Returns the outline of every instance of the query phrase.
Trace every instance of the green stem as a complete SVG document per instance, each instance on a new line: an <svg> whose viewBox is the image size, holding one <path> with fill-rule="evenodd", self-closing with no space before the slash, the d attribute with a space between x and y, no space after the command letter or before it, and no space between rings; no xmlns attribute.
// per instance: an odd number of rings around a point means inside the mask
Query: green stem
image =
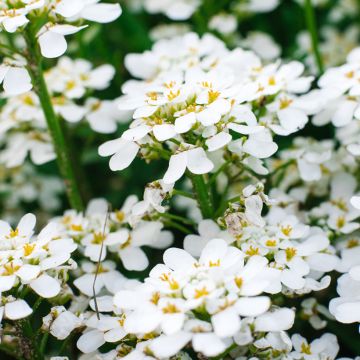
<svg viewBox="0 0 360 360"><path fill-rule="evenodd" d="M315 16L313 7L311 1L312 0L305 0L304 7L306 24L311 37L312 48L315 58L318 69L319 74L322 74L324 69L322 60L321 55L319 49L319 43L317 29Z"/></svg>
<svg viewBox="0 0 360 360"><path fill-rule="evenodd" d="M165 226L171 227L180 231L188 235L188 234L192 234L192 232L182 225L175 222L176 221L169 220L165 220L167 221L164 221Z"/></svg>
<svg viewBox="0 0 360 360"><path fill-rule="evenodd" d="M161 217L181 222L186 225L196 226L195 222L189 219L187 219L181 216L168 213L163 213L159 215L161 216Z"/></svg>
<svg viewBox="0 0 360 360"><path fill-rule="evenodd" d="M204 219L209 219L213 217L214 208L213 207L212 200L208 186L205 181L203 175L198 175L188 174L189 177L192 183L193 187L200 210Z"/></svg>
<svg viewBox="0 0 360 360"><path fill-rule="evenodd" d="M48 332L45 332L41 339L39 349L40 352L43 356L45 353L45 351L48 340L49 334Z"/></svg>
<svg viewBox="0 0 360 360"><path fill-rule="evenodd" d="M172 194L173 195L177 195L192 199L194 199L194 198L193 194L186 192L182 190L177 189L173 189Z"/></svg>
<svg viewBox="0 0 360 360"><path fill-rule="evenodd" d="M71 207L79 211L84 210L83 202L80 191L80 187L75 175L74 165L71 158L68 145L66 142L61 124L54 110L46 83L44 77L42 63L42 58L34 35L29 31L24 36L27 44L28 58L28 70L32 78L34 92L38 95L47 123L49 131L50 132L57 157L57 160L60 172L65 184L67 194Z"/></svg>

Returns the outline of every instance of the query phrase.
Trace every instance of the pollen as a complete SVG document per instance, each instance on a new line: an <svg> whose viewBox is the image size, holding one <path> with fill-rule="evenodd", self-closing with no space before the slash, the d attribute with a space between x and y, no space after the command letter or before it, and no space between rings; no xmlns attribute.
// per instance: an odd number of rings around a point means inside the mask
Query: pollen
<svg viewBox="0 0 360 360"><path fill-rule="evenodd" d="M115 216L117 220L117 221L122 222L124 221L125 217L125 213L122 211L119 210L115 211Z"/></svg>
<svg viewBox="0 0 360 360"><path fill-rule="evenodd" d="M5 276L12 275L21 268L20 267L19 265L14 265L14 263L12 262L8 263L3 265L5 271L1 274Z"/></svg>
<svg viewBox="0 0 360 360"><path fill-rule="evenodd" d="M280 106L279 104L280 109L284 109L290 106L293 101L293 100L287 98L284 98L280 99Z"/></svg>
<svg viewBox="0 0 360 360"><path fill-rule="evenodd" d="M339 199L337 200L333 200L332 199L331 204L337 207L341 210L344 211L348 211L348 208L346 203L343 199Z"/></svg>
<svg viewBox="0 0 360 360"><path fill-rule="evenodd" d="M201 84L203 87L211 89L213 85L212 84L212 83L207 81L203 81L202 83L201 81Z"/></svg>
<svg viewBox="0 0 360 360"><path fill-rule="evenodd" d="M347 246L345 247L349 248L353 248L358 246L359 244L359 240L357 239L350 239L349 241L348 239Z"/></svg>
<svg viewBox="0 0 360 360"><path fill-rule="evenodd" d="M171 290L178 290L180 286L179 287L179 283L175 280L170 278L169 274L165 274L165 273L160 276L160 280L167 282L169 285Z"/></svg>
<svg viewBox="0 0 360 360"><path fill-rule="evenodd" d="M118 321L121 327L122 326L123 328L126 319L126 315L124 314L123 313Z"/></svg>
<svg viewBox="0 0 360 360"><path fill-rule="evenodd" d="M337 219L336 224L337 228L341 229L342 228L345 226L346 221L344 216L339 216Z"/></svg>
<svg viewBox="0 0 360 360"><path fill-rule="evenodd" d="M201 298L201 297L209 295L209 293L205 286L203 288L199 289L195 289L195 294L194 298L197 299Z"/></svg>
<svg viewBox="0 0 360 360"><path fill-rule="evenodd" d="M312 354L311 350L311 346L305 343L302 343L301 346L301 353L305 354L310 355Z"/></svg>
<svg viewBox="0 0 360 360"><path fill-rule="evenodd" d="M234 281L236 285L239 289L242 287L243 283L243 279L240 277L236 277L235 276Z"/></svg>
<svg viewBox="0 0 360 360"><path fill-rule="evenodd" d="M120 245L120 248L121 250L126 248L126 247L130 246L132 238L130 237L132 236L128 236L128 239L124 243Z"/></svg>
<svg viewBox="0 0 360 360"><path fill-rule="evenodd" d="M290 236L291 233L293 229L291 225L287 225L285 226L281 226L281 228L280 228L282 233L286 236Z"/></svg>
<svg viewBox="0 0 360 360"><path fill-rule="evenodd" d="M158 94L155 92L149 92L145 95L149 96L147 97L154 101L158 100Z"/></svg>
<svg viewBox="0 0 360 360"><path fill-rule="evenodd" d="M94 231L93 236L92 244L102 244L102 242L103 242L105 238L103 234L99 232L95 232Z"/></svg>
<svg viewBox="0 0 360 360"><path fill-rule="evenodd" d="M35 247L35 244L30 244L28 243L23 246L24 254L25 257L31 255L31 254L33 251Z"/></svg>
<svg viewBox="0 0 360 360"><path fill-rule="evenodd" d="M219 267L220 265L220 259L217 260L213 262L214 261L209 261L209 267Z"/></svg>
<svg viewBox="0 0 360 360"><path fill-rule="evenodd" d="M24 105L25 104L30 106L34 106L35 104L32 97L31 96L27 94L28 95L24 95L23 98Z"/></svg>
<svg viewBox="0 0 360 360"><path fill-rule="evenodd" d="M150 301L155 305L157 305L160 298L160 293L158 292L154 292L152 296Z"/></svg>
<svg viewBox="0 0 360 360"><path fill-rule="evenodd" d="M286 248L285 251L286 255L286 259L287 261L291 261L294 256L296 255L297 251L295 248Z"/></svg>
<svg viewBox="0 0 360 360"><path fill-rule="evenodd" d="M166 314L175 313L179 313L181 312L180 309L177 308L175 304L169 303L168 303L166 307L162 308L163 313Z"/></svg>
<svg viewBox="0 0 360 360"><path fill-rule="evenodd" d="M208 99L209 103L211 103L215 101L220 95L220 92L219 91L209 90L208 93Z"/></svg>
<svg viewBox="0 0 360 360"><path fill-rule="evenodd" d="M259 248L255 247L253 247L252 244L246 252L247 255L250 256L259 255Z"/></svg>
<svg viewBox="0 0 360 360"><path fill-rule="evenodd" d="M10 238L14 238L18 236L19 235L19 231L17 227L15 230L11 230L8 237Z"/></svg>
<svg viewBox="0 0 360 360"><path fill-rule="evenodd" d="M180 94L180 90L175 91L177 92L170 91L168 95L167 96L168 100L171 101L177 98Z"/></svg>
<svg viewBox="0 0 360 360"><path fill-rule="evenodd" d="M266 241L265 245L269 247L275 247L277 245L277 241L274 239L272 240L270 239Z"/></svg>
<svg viewBox="0 0 360 360"><path fill-rule="evenodd" d="M270 76L268 80L268 85L272 86L276 85L276 81L274 76Z"/></svg>
<svg viewBox="0 0 360 360"><path fill-rule="evenodd" d="M70 230L77 231L83 231L83 228L81 224L71 224L70 228L72 229Z"/></svg>
<svg viewBox="0 0 360 360"><path fill-rule="evenodd" d="M167 83L164 83L164 87L167 87L165 88L170 89L174 87L176 83L175 81L171 81Z"/></svg>
<svg viewBox="0 0 360 360"><path fill-rule="evenodd" d="M67 82L66 85L66 90L70 90L74 89L76 85L75 81L71 80Z"/></svg>

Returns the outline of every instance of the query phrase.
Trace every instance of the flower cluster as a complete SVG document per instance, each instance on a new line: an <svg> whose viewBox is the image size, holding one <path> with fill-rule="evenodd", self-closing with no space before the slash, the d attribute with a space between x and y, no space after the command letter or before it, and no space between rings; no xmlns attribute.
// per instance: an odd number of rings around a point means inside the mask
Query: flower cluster
<svg viewBox="0 0 360 360"><path fill-rule="evenodd" d="M157 151L169 160L169 167L163 179L165 183L170 184L181 178L186 169L195 174L205 174L213 171L214 163L208 158L227 150L249 166L256 172L261 165L261 159L267 158L274 154L279 146L273 141L273 134L284 136L291 134L303 128L308 121L308 116L311 112L311 98L299 95L309 89L313 77L302 77L303 65L297 62L263 65L255 54L238 48L232 51L227 50L223 43L210 35L206 35L201 38L192 33L175 39L159 41L152 50L139 55L135 54L128 55L125 62L130 72L142 80L131 80L123 85L124 96L119 99L119 109L133 111L133 121L120 138L103 144L99 149L100 155L105 156L113 155L110 161L110 169L121 170L129 166L138 153L145 159L151 159Z"/></svg>
<svg viewBox="0 0 360 360"><path fill-rule="evenodd" d="M77 246L71 238L61 236L58 226L54 223L49 223L37 236L33 236L36 219L33 214L27 214L20 221L17 227L14 229L7 223L3 221L0 222L0 290L2 294L1 303L1 313L6 319L15 320L21 319L28 316L32 313L32 309L23 298L25 292L30 289L36 293L40 298L53 298L60 295L67 280L67 274L70 269L76 268L76 264L71 258L71 254L76 250Z"/></svg>
<svg viewBox="0 0 360 360"><path fill-rule="evenodd" d="M7 0L0 3L0 83L5 91L0 96L0 219L0 274L0 359L4 353L15 359L52 360L196 360L359 360L360 349L353 330L360 325L360 86L359 5L355 0L222 0L131 0L103 2L99 0ZM67 36L83 30L82 36L69 43L69 56L63 56L68 47ZM104 30L99 24L111 22L119 17L124 8L122 19ZM86 29L88 20L99 23ZM37 219L43 230L35 229Z"/></svg>
<svg viewBox="0 0 360 360"><path fill-rule="evenodd" d="M58 224L63 236L67 236L73 238L78 244L85 257L94 262L103 261L107 256L108 252L117 256L121 261L125 269L140 271L145 270L149 264L148 258L142 248L144 246L161 249L166 248L172 243L172 233L163 230L163 224L160 220L143 219L143 216L134 213L135 207L143 205L138 202L137 196L128 196L123 206L119 209L109 213L108 204L104 199L98 199L92 200L89 204L85 214L77 212L73 210L66 211L62 217L56 218L53 221ZM78 286L83 293L89 296L92 294L91 283L84 280L88 286L86 289ZM80 284L83 278L78 278L74 284ZM92 268L90 272L96 269Z"/></svg>
<svg viewBox="0 0 360 360"><path fill-rule="evenodd" d="M93 69L90 62L80 59L74 61L66 57L62 57L56 66L50 69L46 74L45 78L56 114L63 119L72 124L77 123L84 119L88 122L92 130L101 133L115 132L117 128L117 121L124 116L116 107L116 101L102 100L91 96L91 92L107 88L114 75L114 68L109 65L103 65ZM32 90L21 94L17 94L22 91L22 87L17 87L16 78L12 82L15 91L7 89L12 95L0 109L0 142L3 148L0 154L0 162L9 167L15 167L23 164L28 154L35 165L43 164L52 160L56 157L38 96Z"/></svg>
<svg viewBox="0 0 360 360"><path fill-rule="evenodd" d="M100 3L100 0L93 0L89 1L77 0L22 0L20 1L3 3L0 7L0 24L6 32L10 33L19 32L25 32L27 27L38 25L39 20L43 23L43 17L47 18L45 24L41 26L36 36L39 43L42 55L49 58L55 58L63 55L67 48L65 36L73 34L83 29L86 25L80 26L76 24L84 20L102 23L112 22L121 15L121 9L119 4L114 4Z"/></svg>

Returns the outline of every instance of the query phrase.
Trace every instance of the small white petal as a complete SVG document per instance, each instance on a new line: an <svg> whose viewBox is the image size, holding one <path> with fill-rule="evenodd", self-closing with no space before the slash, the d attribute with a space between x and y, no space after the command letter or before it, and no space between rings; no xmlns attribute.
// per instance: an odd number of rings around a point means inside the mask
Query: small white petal
<svg viewBox="0 0 360 360"><path fill-rule="evenodd" d="M39 295L44 298L51 298L59 294L60 290L60 286L59 281L53 278L46 274L43 274L38 278L30 283L30 287Z"/></svg>
<svg viewBox="0 0 360 360"><path fill-rule="evenodd" d="M24 318L28 316L32 313L32 309L30 307L27 303L27 302L21 299L17 299L19 300L5 304L5 317L11 320L16 320Z"/></svg>
<svg viewBox="0 0 360 360"><path fill-rule="evenodd" d="M78 339L77 344L78 349L82 352L86 354L90 353L96 350L105 343L104 336L102 332L98 330L94 329L85 333Z"/></svg>

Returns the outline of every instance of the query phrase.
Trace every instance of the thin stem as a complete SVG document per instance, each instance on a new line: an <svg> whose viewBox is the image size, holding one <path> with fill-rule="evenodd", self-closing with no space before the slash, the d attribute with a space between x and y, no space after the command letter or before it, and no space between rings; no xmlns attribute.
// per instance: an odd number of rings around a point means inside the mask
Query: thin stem
<svg viewBox="0 0 360 360"><path fill-rule="evenodd" d="M184 224L194 226L196 225L195 222L189 219L187 219L181 216L168 213L164 213L160 214L161 217L181 222Z"/></svg>
<svg viewBox="0 0 360 360"><path fill-rule="evenodd" d="M172 194L173 195L177 195L192 199L194 199L194 195L185 191L177 189L173 189Z"/></svg>
<svg viewBox="0 0 360 360"><path fill-rule="evenodd" d="M48 90L44 77L42 65L42 60L35 37L30 30L24 35L27 45L28 57L28 70L32 78L34 91L38 95L47 123L50 132L57 157L58 166L66 187L67 194L71 207L79 211L84 210L83 202L80 191L80 187L75 175L74 165L71 158L69 148L66 142L61 124L54 110Z"/></svg>
<svg viewBox="0 0 360 360"><path fill-rule="evenodd" d="M45 353L47 342L48 342L49 332L45 332L41 339L40 344L39 350L42 355L46 354Z"/></svg>
<svg viewBox="0 0 360 360"><path fill-rule="evenodd" d="M319 49L319 43L317 29L315 16L313 7L311 1L312 0L305 0L304 7L306 24L311 37L312 48L315 58L318 69L319 74L322 74L324 69L322 60L321 55Z"/></svg>
<svg viewBox="0 0 360 360"><path fill-rule="evenodd" d="M188 234L192 234L192 232L182 225L175 222L176 221L169 220L167 220L164 222L165 226L171 227L180 231L188 235Z"/></svg>
<svg viewBox="0 0 360 360"><path fill-rule="evenodd" d="M189 177L192 183L193 187L199 207L204 219L208 219L212 218L214 209L213 207L212 200L208 186L205 181L203 175L198 175L188 174Z"/></svg>

